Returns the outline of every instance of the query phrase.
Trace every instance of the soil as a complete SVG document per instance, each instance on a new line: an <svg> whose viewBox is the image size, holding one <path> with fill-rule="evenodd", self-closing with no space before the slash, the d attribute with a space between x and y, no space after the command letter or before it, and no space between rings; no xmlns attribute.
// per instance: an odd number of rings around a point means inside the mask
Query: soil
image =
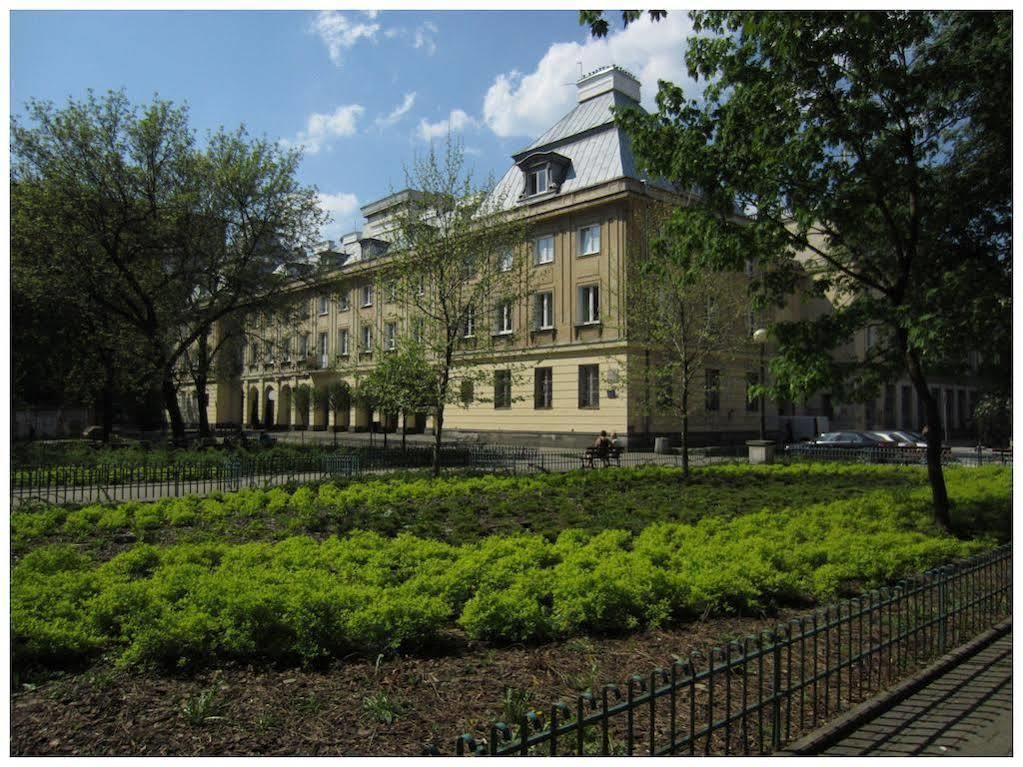
<svg viewBox="0 0 1023 767"><path fill-rule="evenodd" d="M452 635L452 645L430 657L348 658L322 670L227 665L187 674L131 671L103 663L84 669L17 679L11 697L12 755L420 755L432 748L442 754L453 754L460 733L486 734L492 720L513 719L515 705L545 709L560 699L572 705L581 691L608 683L622 683L635 673L646 674L694 651L773 627L797 613L790 611L768 618L744 617L706 619L678 629L648 631L623 637L574 639L537 646L496 647Z"/></svg>

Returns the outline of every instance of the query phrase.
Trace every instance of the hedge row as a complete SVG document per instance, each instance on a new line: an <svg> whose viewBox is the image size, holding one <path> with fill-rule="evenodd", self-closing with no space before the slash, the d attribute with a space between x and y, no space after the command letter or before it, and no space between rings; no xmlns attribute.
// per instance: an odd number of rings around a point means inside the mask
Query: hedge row
<svg viewBox="0 0 1023 767"><path fill-rule="evenodd" d="M365 528L392 536L402 532L459 544L497 533L537 532L554 539L565 528L638 530L659 521L693 522L708 515L730 517L766 508L774 509L854 497L883 488L924 487L927 476L916 467L818 465L757 467L721 465L694 471L692 480L682 487L678 469L659 467L580 472L558 475L458 477L372 480L340 485L329 483L291 491L281 488L162 500L152 503L128 502L117 505L91 505L75 511L55 506L12 514L12 539L18 549L51 537L80 541L129 531L150 542L189 539L265 540L306 533L342 533ZM1010 470L996 467L979 470L949 470L947 479L954 498L960 486L973 488L973 494L988 486L1007 498ZM185 528L200 534L180 535Z"/></svg>
<svg viewBox="0 0 1023 767"><path fill-rule="evenodd" d="M613 632L668 624L701 614L770 609L777 605L829 597L848 583L875 585L983 549L990 541L966 542L938 533L930 522L927 491L891 494L879 492L858 499L747 514L736 518L707 518L695 524L657 523L640 532L564 530L553 542L537 534L495 537L459 546L403 534L391 539L368 531L322 541L300 536L276 543L137 546L101 565L67 545L45 546L25 556L12 571L12 631L16 663L58 664L107 652L126 664L153 663L182 666L214 659L271 659L306 662L358 652L411 649L458 625L471 638L498 641L540 641L585 632ZM986 507L992 500L985 490L971 495L960 490L957 502ZM1009 514L1007 498L996 499L997 508Z"/></svg>

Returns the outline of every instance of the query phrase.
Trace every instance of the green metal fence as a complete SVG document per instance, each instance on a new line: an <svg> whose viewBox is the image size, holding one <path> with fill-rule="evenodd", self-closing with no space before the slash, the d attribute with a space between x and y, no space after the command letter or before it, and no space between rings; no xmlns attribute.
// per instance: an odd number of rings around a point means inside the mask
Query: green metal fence
<svg viewBox="0 0 1023 767"><path fill-rule="evenodd" d="M965 642L1011 615L1012 593L1011 545L1007 545L966 561L932 570L918 577L827 606L761 634L688 655L669 666L632 676L623 683L586 691L570 702L558 701L544 710L529 711L520 722L493 722L487 731L461 734L454 745L457 755L747 755L768 754L910 673L915 668Z"/></svg>

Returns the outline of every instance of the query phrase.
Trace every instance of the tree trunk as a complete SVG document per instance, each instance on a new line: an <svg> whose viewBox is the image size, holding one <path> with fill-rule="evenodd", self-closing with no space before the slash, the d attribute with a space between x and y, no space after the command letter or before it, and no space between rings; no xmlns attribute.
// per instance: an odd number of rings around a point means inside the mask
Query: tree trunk
<svg viewBox="0 0 1023 767"><path fill-rule="evenodd" d="M444 407L442 403L436 407L434 415L435 421L434 427L435 429L435 437L433 461L433 477L439 477L440 471L441 444L444 413Z"/></svg>
<svg viewBox="0 0 1023 767"><path fill-rule="evenodd" d="M684 387L682 393L682 403L683 409L682 416L681 449L683 473L683 479L688 479L690 475L690 471L688 449L688 431L689 427L688 418L688 390Z"/></svg>
<svg viewBox="0 0 1023 767"><path fill-rule="evenodd" d="M101 400L102 420L102 439L103 443L109 443L113 426L114 414L115 370L112 356L108 355L104 357L105 374Z"/></svg>
<svg viewBox="0 0 1023 767"><path fill-rule="evenodd" d="M164 403L170 421L173 443L178 444L183 444L185 440L185 427L177 397L177 390L173 382L171 372L165 370L162 386Z"/></svg>
<svg viewBox="0 0 1023 767"><path fill-rule="evenodd" d="M926 450L928 477L931 488L935 522L946 531L951 531L951 522L948 496L941 461L943 424L939 407L928 386L918 359L912 351L907 351L909 377L913 383L919 397L924 401L927 415L927 446Z"/></svg>
<svg viewBox="0 0 1023 767"><path fill-rule="evenodd" d="M198 407L199 429L199 438L206 438L210 436L210 429L207 410L208 400L207 382L205 374L199 374L196 378L196 391Z"/></svg>
<svg viewBox="0 0 1023 767"><path fill-rule="evenodd" d="M402 425L401 444L401 448L403 455L406 451L406 445L407 423L407 413L403 409L402 414Z"/></svg>

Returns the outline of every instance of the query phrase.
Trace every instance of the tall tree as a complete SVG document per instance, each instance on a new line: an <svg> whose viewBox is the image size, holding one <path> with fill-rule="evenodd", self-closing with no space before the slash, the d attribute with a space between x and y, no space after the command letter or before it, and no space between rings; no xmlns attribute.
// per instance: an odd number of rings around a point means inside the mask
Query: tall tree
<svg viewBox="0 0 1023 767"><path fill-rule="evenodd" d="M703 395L705 371L711 366L717 369L732 362L742 354L753 355L752 333L757 327L749 293L749 281L742 273L722 274L701 267L690 251L671 238L665 229L671 214L669 206L655 204L638 209L629 223L635 241L631 243L627 277L628 307L628 339L650 354L653 373L645 369L631 371L630 392L638 393L637 402L647 413L670 413L679 419L683 477L689 477L689 431L691 410L696 391ZM698 406L702 411L704 400L700 396Z"/></svg>
<svg viewBox="0 0 1023 767"><path fill-rule="evenodd" d="M441 155L432 147L406 171L408 192L392 219L392 251L382 276L389 280L410 324L410 334L424 350L429 363L430 400L433 404L435 447L433 461L434 474L438 474L446 405L458 402L459 392L451 384L454 370L461 379L483 379L495 348L513 342L513 336L493 334L490 318L509 304L512 312L521 310L528 288L529 267L522 247L528 233L525 225L493 191L491 183L477 183L466 166L461 146L449 137Z"/></svg>
<svg viewBox="0 0 1023 767"><path fill-rule="evenodd" d="M701 192L694 204L676 210L671 235L707 267L732 270L752 255L767 268L755 287L762 300L780 300L808 274L811 292L831 298L834 315L774 327L780 345L771 365L780 389L791 394L823 389L863 394L896 375L907 373L926 409L929 432L927 459L936 522L949 527L949 504L940 460L942 415L927 381L937 367L962 364L967 348L991 356L1005 353L1010 332L1011 269L1011 14L980 12L837 12L819 13L704 11L691 13L697 35L689 40L685 58L691 76L706 81L702 94L687 94L677 85L661 81L655 114L623 109L616 117L631 137L640 168ZM877 340L864 360L845 366L832 353L869 328Z"/></svg>
<svg viewBox="0 0 1023 767"><path fill-rule="evenodd" d="M380 351L380 361L368 376L366 387L374 392L376 404L382 411L401 414L402 451L406 449L407 422L409 415L434 411L437 405L434 396L435 371L424 347L410 336L403 336L394 350Z"/></svg>
<svg viewBox="0 0 1023 767"><path fill-rule="evenodd" d="M19 198L38 235L52 238L56 265L99 312L117 318L139 336L146 361L157 374L175 439L184 437L184 425L177 397L177 365L186 351L221 319L262 306L289 281L312 270L304 257L325 218L313 189L301 186L295 178L300 152L284 150L268 139L251 139L243 130L213 132L200 147L188 125L187 109L159 100L140 108L130 104L123 92L111 92L101 99L91 94L60 109L47 102L29 101L27 121L14 120L12 128L12 179L26 190Z"/></svg>

